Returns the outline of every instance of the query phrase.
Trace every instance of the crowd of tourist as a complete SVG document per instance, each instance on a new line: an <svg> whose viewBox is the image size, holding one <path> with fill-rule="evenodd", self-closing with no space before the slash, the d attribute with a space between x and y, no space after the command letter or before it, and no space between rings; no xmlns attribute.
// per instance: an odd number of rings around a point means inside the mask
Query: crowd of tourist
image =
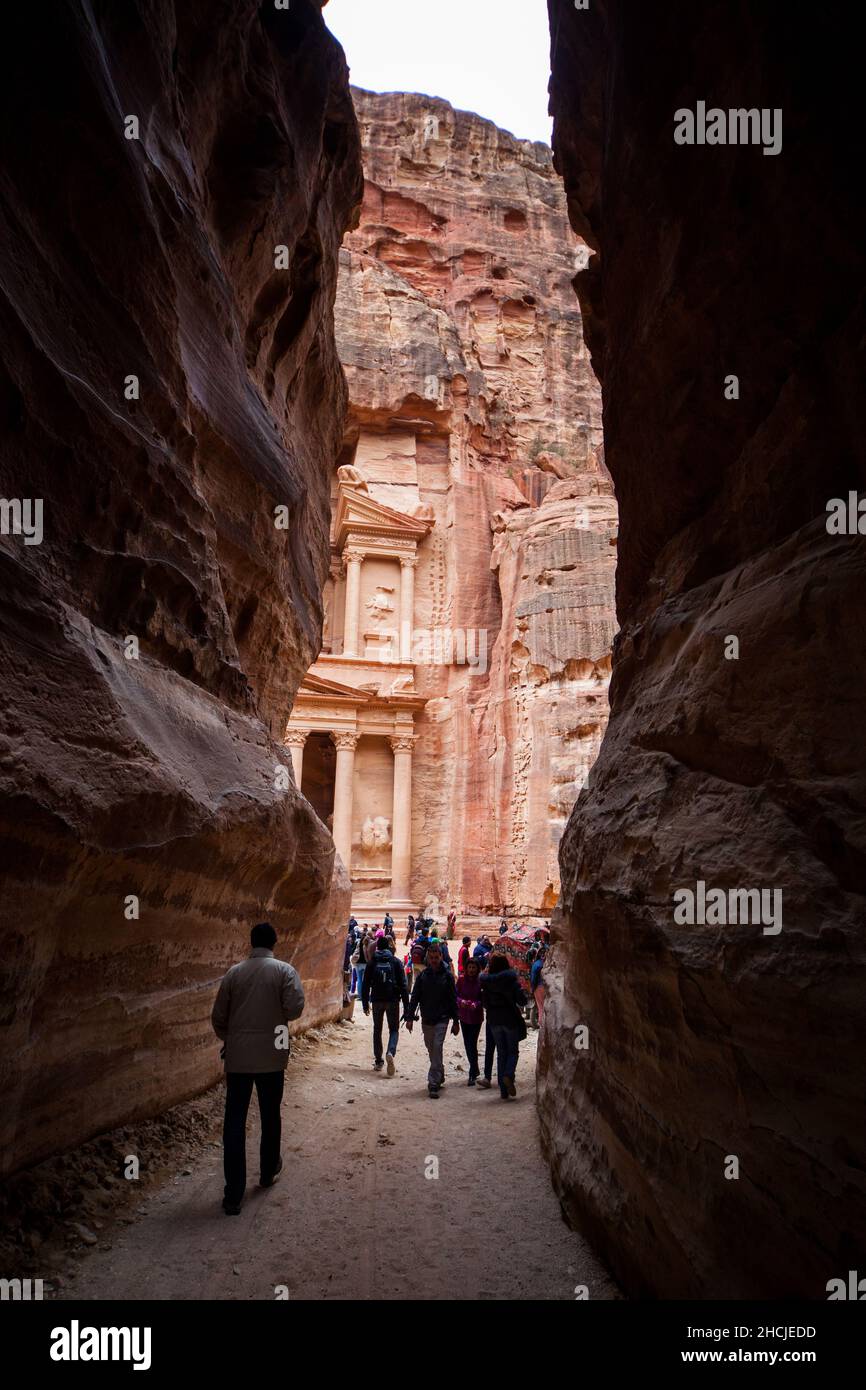
<svg viewBox="0 0 866 1390"><path fill-rule="evenodd" d="M429 1060L427 1087L430 1099L437 1099L445 1082L443 1050L448 1030L462 1035L469 1070L468 1086L490 1089L495 1058L499 1090L503 1101L515 1098L520 1043L527 1035L527 1014L540 1018L544 995L543 973L549 938L549 925L530 934L524 925L515 923L511 933L504 917L496 941L482 934L475 943L465 934L453 961L449 941L455 941L458 914L451 908L443 935L426 912L408 918L404 939L398 948L394 918L388 913L371 928L350 918L345 945L344 981L373 1020L374 1067L393 1077L401 1021L410 1034L419 1016ZM225 1188L222 1208L228 1216L239 1216L246 1186L246 1122L253 1089L257 1094L261 1120L260 1187L270 1188L281 1174L281 1106L289 1049L289 1023L301 1017L305 1004L304 986L294 966L274 956L277 934L271 923L260 922L251 929L249 957L232 965L220 982L211 1017L226 1069L226 1096L223 1135ZM483 1065L479 1053L482 1025L485 1029ZM523 989L514 961L527 981L528 990ZM384 1024L388 1029L387 1045L383 1047Z"/></svg>
<svg viewBox="0 0 866 1390"><path fill-rule="evenodd" d="M452 907L444 932L423 912L408 917L403 942L398 944L393 916L386 912L381 923L362 925L352 916L348 924L344 961L347 998L360 999L365 1015L373 1014L373 1068L393 1077L401 1021L410 1034L419 1017L429 1060L427 1087L430 1099L437 1099L445 1082L443 1051L448 1031L461 1035L468 1064L468 1086L488 1089L492 1086L494 1059L501 1099L514 1099L520 1042L527 1037L527 1023L539 1026L545 993L543 972L549 939L549 926L537 929L525 954L529 988L525 989L509 957L508 922L503 916L496 940L481 933L474 944L470 935L464 935L454 961L449 944L455 937L458 916ZM485 1029L483 1064L478 1056L482 1025ZM526 936L524 924L515 923L513 927ZM385 1045L383 1035L386 1024L388 1036Z"/></svg>

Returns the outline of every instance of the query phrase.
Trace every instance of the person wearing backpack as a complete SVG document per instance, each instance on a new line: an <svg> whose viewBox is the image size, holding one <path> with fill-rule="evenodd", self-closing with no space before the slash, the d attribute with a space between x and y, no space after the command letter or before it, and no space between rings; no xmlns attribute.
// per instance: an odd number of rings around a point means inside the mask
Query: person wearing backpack
<svg viewBox="0 0 866 1390"><path fill-rule="evenodd" d="M372 1006L373 1026L374 1067L379 1072L386 1061L388 1078L395 1074L395 1056L398 1042L401 1000L405 1014L409 1004L409 994L403 966L386 944L386 940L383 935L377 942L375 951L365 970L362 988L362 1006L365 1015L369 1015ZM389 1035L386 1055L383 1063L383 1021L387 1018Z"/></svg>
<svg viewBox="0 0 866 1390"><path fill-rule="evenodd" d="M355 949L350 959L355 972L355 996L361 996L363 980L367 962L365 949L368 936L368 930L365 925L356 938Z"/></svg>
<svg viewBox="0 0 866 1390"><path fill-rule="evenodd" d="M526 1023L522 1012L526 999L515 970L511 968L506 955L495 953L490 958L487 974L481 977L481 995L489 1026L496 1048L497 1072L501 1098L506 1101L516 1097L515 1076L519 1053L519 1042L527 1037Z"/></svg>
<svg viewBox="0 0 866 1390"><path fill-rule="evenodd" d="M414 937L411 944L411 954L413 971L412 988L425 967L427 951L430 943L426 927L422 926Z"/></svg>
<svg viewBox="0 0 866 1390"><path fill-rule="evenodd" d="M457 998L454 977L445 967L439 943L431 941L427 951L425 967L416 980L405 1016L405 1024L408 1032L412 1031L416 1013L420 1007L423 1037L430 1061L428 1076L428 1093L431 1099L438 1099L440 1090L445 1080L443 1049L449 1023L455 1036L460 1032Z"/></svg>

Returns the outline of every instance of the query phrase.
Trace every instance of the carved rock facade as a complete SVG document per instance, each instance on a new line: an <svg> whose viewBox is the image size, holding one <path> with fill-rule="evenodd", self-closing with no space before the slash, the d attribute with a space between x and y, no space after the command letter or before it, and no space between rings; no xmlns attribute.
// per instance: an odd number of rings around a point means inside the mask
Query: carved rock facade
<svg viewBox="0 0 866 1390"><path fill-rule="evenodd" d="M357 908L379 914L384 904L431 902L443 916L452 902L465 910L549 913L559 889L557 846L569 812L597 753L607 718L607 686L613 622L616 510L601 451L600 402L570 281L587 254L568 226L563 190L545 146L515 139L489 122L423 96L353 91L363 142L366 183L360 220L343 247L336 310L337 343L350 387L350 422L333 499L332 556L325 649L312 675L363 689L366 706L349 717L360 731L349 845ZM394 893L384 858L378 873L362 852L366 815L393 816L393 767L385 742L399 706L416 734L411 771L410 874ZM341 523L347 497L364 497L370 514L366 552ZM292 715L326 739L323 708L333 709L324 686ZM401 525L415 565L410 599L397 560ZM411 610L411 638L382 659L384 631L398 632ZM309 777L333 788L333 772L320 776L316 751ZM376 508L384 535L374 544ZM394 812L395 845L402 829Z"/></svg>

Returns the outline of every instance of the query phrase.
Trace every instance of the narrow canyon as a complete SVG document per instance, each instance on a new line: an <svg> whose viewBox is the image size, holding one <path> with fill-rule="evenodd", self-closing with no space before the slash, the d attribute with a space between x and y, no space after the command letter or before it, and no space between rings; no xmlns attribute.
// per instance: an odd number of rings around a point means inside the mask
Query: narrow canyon
<svg viewBox="0 0 866 1390"><path fill-rule="evenodd" d="M495 934L500 920L552 926L540 1031L528 1043L518 1107L491 1108L465 1085L455 1039L439 1133L450 1186L419 1182L410 1199L425 1231L437 1231L449 1199L484 1222L493 1189L521 1194L495 1215L496 1251L523 1226L517 1295L490 1242L470 1256L436 1235L434 1296L591 1298L818 1299L866 1250L863 985L866 876L866 670L857 639L866 618L866 560L856 501L866 488L864 236L853 47L833 8L782 24L753 5L549 0L552 149L430 95L350 86L352 58L329 33L327 0L169 0L94 7L68 1L51 18L21 10L1 61L0 101L10 140L0 187L0 489L0 826L4 844L0 941L0 1171L14 1197L45 1166L213 1096L223 1073L210 1016L217 985L259 921L270 920L307 993L284 1102L309 1242L293 1275L312 1297L377 1297L372 1237L343 1261L340 1222L320 1195L352 1174L369 1201L435 1144L415 1035L395 1084L370 1080L366 1023L346 997L346 922L419 911ZM208 1154L205 1178L141 1211L114 1258L96 1252L80 1296L134 1298L141 1252L150 1251L152 1297L233 1298L231 1282L209 1268L217 1160ZM700 105L783 113L779 148L675 140L675 113ZM778 904L773 920L675 913L711 893ZM285 1278L286 1201L259 1217L275 1279ZM32 545L11 524L16 499L39 499L42 533ZM826 521L833 497L855 518L843 535ZM243 1260L253 1290L256 1252L243 1226ZM388 1114L415 1128L394 1139ZM406 1296L431 1296L420 1275Z"/></svg>

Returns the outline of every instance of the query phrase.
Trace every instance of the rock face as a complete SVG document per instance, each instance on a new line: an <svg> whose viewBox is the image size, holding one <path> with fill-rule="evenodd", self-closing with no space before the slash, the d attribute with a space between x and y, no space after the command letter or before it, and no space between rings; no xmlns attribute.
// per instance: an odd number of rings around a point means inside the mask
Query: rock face
<svg viewBox="0 0 866 1390"><path fill-rule="evenodd" d="M429 702L420 718L413 770L412 885L417 900L478 911L549 913L559 890L557 847L568 814L598 749L606 721L617 513L601 453L600 394L588 361L571 280L588 253L569 229L563 191L546 146L517 140L488 121L424 96L353 91L364 151L366 186L360 220L342 252L336 312L338 350L349 381L351 423L342 462L354 465L376 499L404 514L428 507L435 526L420 549L415 586L415 627L429 636L430 663L416 662L416 689Z"/></svg>
<svg viewBox="0 0 866 1390"><path fill-rule="evenodd" d="M866 614L866 537L828 534L826 503L864 488L863 301L851 289L862 282L866 230L857 181L859 115L851 44L830 10L780 34L770 15L676 2L660 10L595 2L587 12L552 0L554 142L574 227L600 252L577 281L589 342L604 391L606 456L621 509L618 611L609 732L562 842L562 898L542 1043L540 1099L544 1139L560 1196L632 1293L671 1296L826 1298L826 1282L855 1267L866 1242L863 996L866 668L858 645ZM674 144L674 111L701 100L711 106L783 109L784 150ZM672 894L701 880L709 887L779 889L783 895L783 930L765 935L762 925L675 925ZM739 376L739 398L725 397L727 375ZM729 636L739 639L739 659L724 659Z"/></svg>
<svg viewBox="0 0 866 1390"><path fill-rule="evenodd" d="M340 240L361 195L359 147L342 52L324 28L319 6L296 0L287 14L247 0L206 4L58 8L49 23L19 14L20 33L5 48L2 96L11 142L0 193L4 247L0 307L3 498L43 500L44 537L32 546L5 521L0 550L2 836L4 840L2 967L2 1165L9 1170L127 1119L165 1107L216 1080L220 1064L208 1020L217 978L247 947L250 923L271 916L308 989L307 1025L340 1006L339 964L348 885L327 833L292 785L280 737L296 687L319 646L328 548L329 481L344 429L345 386L334 348L331 317Z"/></svg>

